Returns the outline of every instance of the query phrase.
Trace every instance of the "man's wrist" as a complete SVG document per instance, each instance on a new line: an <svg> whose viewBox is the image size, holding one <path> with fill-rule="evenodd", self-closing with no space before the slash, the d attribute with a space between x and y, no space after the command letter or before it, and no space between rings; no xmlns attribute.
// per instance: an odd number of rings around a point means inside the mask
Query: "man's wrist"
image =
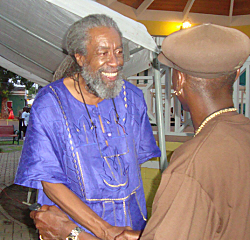
<svg viewBox="0 0 250 240"><path fill-rule="evenodd" d="M74 228L66 238L66 240L79 240L79 235L83 230L84 232L84 230L77 226L77 227Z"/></svg>
<svg viewBox="0 0 250 240"><path fill-rule="evenodd" d="M109 229L113 226L111 225L105 221L104 220L101 224L100 222L100 228L98 228L102 231L99 233L101 234L95 235L101 239L108 239L108 234L109 236L108 232L108 228Z"/></svg>
<svg viewBox="0 0 250 240"><path fill-rule="evenodd" d="M68 237L72 230L76 228L77 227L78 227L74 222L70 221L66 224L64 224L65 228L64 226L64 235L62 235L62 239L66 239Z"/></svg>

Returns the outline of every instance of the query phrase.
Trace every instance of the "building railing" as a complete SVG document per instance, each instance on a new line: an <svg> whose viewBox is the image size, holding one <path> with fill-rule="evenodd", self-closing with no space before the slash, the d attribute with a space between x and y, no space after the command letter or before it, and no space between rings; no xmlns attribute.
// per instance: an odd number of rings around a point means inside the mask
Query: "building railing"
<svg viewBox="0 0 250 240"><path fill-rule="evenodd" d="M238 109L238 112L246 116L246 117L250 118L250 56L241 68L240 75L234 85L234 89L233 98L235 107Z"/></svg>
<svg viewBox="0 0 250 240"><path fill-rule="evenodd" d="M165 66L162 66L161 73L162 98L163 106L163 113L165 125L165 135L186 136L193 136L193 130L191 118L189 113L183 110L180 103L176 97L173 90L171 81L171 77L172 73L171 69ZM243 114L250 119L250 56L241 69L240 76L236 81L234 85L233 99L235 107L237 108L239 113ZM147 104L148 110L148 114L150 121L152 125L156 125L155 97L154 81L154 77L149 74L153 71L147 70L148 76L133 76L126 79L131 82L142 90L144 94L145 100Z"/></svg>

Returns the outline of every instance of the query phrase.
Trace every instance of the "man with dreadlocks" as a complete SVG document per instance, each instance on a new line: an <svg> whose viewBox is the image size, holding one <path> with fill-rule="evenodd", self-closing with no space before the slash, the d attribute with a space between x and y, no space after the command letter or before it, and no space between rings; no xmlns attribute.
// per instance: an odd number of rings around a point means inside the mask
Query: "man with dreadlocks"
<svg viewBox="0 0 250 240"><path fill-rule="evenodd" d="M93 234L102 239L112 239L119 234L128 226L135 230L142 230L146 223L146 207L139 165L151 158L160 156L160 151L155 142L147 114L147 108L141 90L121 78L123 63L123 56L122 35L115 22L105 15L94 14L86 17L73 24L67 35L67 49L69 54L59 67L55 74L56 81L40 90L33 105L25 142L15 181L16 184L39 189L38 202L43 205L57 205L66 213L84 230ZM75 228L70 235L78 234L81 228Z"/></svg>

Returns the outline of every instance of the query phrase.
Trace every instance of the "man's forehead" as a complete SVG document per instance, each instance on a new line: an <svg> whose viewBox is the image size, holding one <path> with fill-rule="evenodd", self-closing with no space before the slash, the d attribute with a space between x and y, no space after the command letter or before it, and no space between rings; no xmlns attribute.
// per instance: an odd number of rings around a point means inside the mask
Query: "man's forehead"
<svg viewBox="0 0 250 240"><path fill-rule="evenodd" d="M120 35L116 29L114 28L103 27L105 26L101 27L96 27L89 30L89 34L91 39L90 44L93 44L93 42L101 43L103 41L107 41L120 43L122 46L122 40Z"/></svg>

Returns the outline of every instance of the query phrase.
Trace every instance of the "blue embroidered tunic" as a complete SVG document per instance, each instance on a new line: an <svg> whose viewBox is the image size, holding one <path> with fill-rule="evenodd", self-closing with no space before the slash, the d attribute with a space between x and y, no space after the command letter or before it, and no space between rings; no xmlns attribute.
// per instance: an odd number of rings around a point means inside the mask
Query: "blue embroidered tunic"
<svg viewBox="0 0 250 240"><path fill-rule="evenodd" d="M146 206L139 165L151 158L160 156L160 151L155 142L147 114L147 108L141 90L125 80L120 94L114 100L120 122L116 124L116 114L112 100L104 100L96 106L92 105L86 105L96 128L92 128L89 117L83 103L74 98L63 83L63 78L45 87L40 90L32 107L29 124L17 173L15 183L29 187L39 189L38 202L42 204L54 204L42 191L41 181L64 184L104 220L115 226L130 226L135 230L140 230L144 228L146 221Z"/></svg>

